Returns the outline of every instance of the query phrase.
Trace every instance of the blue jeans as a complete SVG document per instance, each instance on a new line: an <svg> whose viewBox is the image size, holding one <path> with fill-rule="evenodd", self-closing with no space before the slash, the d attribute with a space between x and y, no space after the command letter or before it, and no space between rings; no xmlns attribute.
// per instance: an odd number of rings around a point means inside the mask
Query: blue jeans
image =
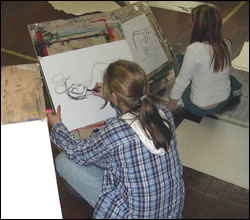
<svg viewBox="0 0 250 220"><path fill-rule="evenodd" d="M230 79L231 91L230 96L224 101L219 104L214 108L207 110L202 109L197 106L198 105L193 104L190 98L191 86L191 82L184 91L181 98L184 104L184 107L190 112L195 115L200 116L205 116L215 112L221 111L225 106L233 97L233 91L241 89L242 85L234 76L230 75ZM175 75L175 77L177 77L181 68L183 62L184 56L185 55L179 54L173 59L173 64Z"/></svg>
<svg viewBox="0 0 250 220"><path fill-rule="evenodd" d="M101 191L103 178L104 174L104 170L100 169L95 166L81 166L77 164L72 160L68 159L65 152L61 152L55 159L56 169L59 175L70 184L73 189L79 194L93 207L95 206L98 197Z"/></svg>

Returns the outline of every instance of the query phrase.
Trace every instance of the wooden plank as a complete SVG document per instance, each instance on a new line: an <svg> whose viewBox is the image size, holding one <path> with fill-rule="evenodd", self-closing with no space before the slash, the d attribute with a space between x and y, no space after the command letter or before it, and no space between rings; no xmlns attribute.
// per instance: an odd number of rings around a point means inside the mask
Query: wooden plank
<svg viewBox="0 0 250 220"><path fill-rule="evenodd" d="M23 65L15 65L11 66L1 67L1 107L2 105L1 114L1 120L2 124L5 124L13 122L21 122L34 119L43 119L46 115L46 111L43 92L42 87L42 82L40 78L40 70L38 64L27 64Z"/></svg>

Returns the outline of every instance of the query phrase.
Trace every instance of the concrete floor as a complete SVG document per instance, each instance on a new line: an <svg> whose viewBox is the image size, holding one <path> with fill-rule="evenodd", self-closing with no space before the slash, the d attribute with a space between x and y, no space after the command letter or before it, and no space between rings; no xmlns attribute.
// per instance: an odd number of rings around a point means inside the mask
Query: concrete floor
<svg viewBox="0 0 250 220"><path fill-rule="evenodd" d="M225 182L213 177L185 167L183 176L186 188L186 196L183 214L183 219L199 219L236 219L249 218L249 191L229 183ZM75 16L63 12L54 10L52 6L46 1L1 1L1 48L17 53L14 55L1 49L1 66L13 65L31 63L35 62L16 54L19 53L36 58L33 46L30 37L28 33L27 24L31 24L65 18L71 18ZM175 54L179 53L183 53L188 43L189 37L188 23L189 15L187 14L156 8L151 8L152 11L161 28L166 35L168 40L168 44L172 47ZM223 33L231 38L233 42L233 58L238 55L244 42L249 40L249 4L247 1L244 6L227 20L223 27ZM87 202L74 197L68 193L59 177L57 176L59 192L63 216L64 218L79 219L77 218L90 219L94 211ZM208 1L215 4L219 9L223 18L227 16L239 3L238 1ZM175 117L177 127L184 118L190 117L182 114ZM54 157L58 154L58 150L52 147Z"/></svg>

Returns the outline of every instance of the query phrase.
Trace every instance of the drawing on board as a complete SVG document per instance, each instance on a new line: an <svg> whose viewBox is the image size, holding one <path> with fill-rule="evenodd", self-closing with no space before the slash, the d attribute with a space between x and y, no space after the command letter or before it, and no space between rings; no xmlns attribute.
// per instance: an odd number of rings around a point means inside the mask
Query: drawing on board
<svg viewBox="0 0 250 220"><path fill-rule="evenodd" d="M168 59L159 41L159 40L145 14L142 14L138 16L123 23L123 27L125 36L132 54L134 61L141 65L147 75L168 61Z"/></svg>
<svg viewBox="0 0 250 220"><path fill-rule="evenodd" d="M81 100L86 98L87 96L87 86L86 81L84 82L74 82L76 81L72 80L71 75L69 75L65 77L64 74L60 73L58 74L56 74L52 79L53 82L55 86L55 90L56 94L60 95L63 94L67 94L68 97L73 100Z"/></svg>
<svg viewBox="0 0 250 220"><path fill-rule="evenodd" d="M103 75L105 70L106 70L110 63L114 62L114 60L109 59L111 60L97 61L95 62L92 67L89 82L88 87L89 89L93 89L97 81L98 82L102 82L103 80ZM117 57L117 60L121 59L119 58L121 57Z"/></svg>
<svg viewBox="0 0 250 220"><path fill-rule="evenodd" d="M77 80L74 80L72 76L74 74L69 74L66 76L62 73L57 74L52 77L52 81L55 86L54 88L55 92L57 95L66 94L70 99L75 100L81 100L85 99L90 95L92 95L91 91L94 87L96 83L102 81L102 77L105 70L112 61L113 60L108 60L110 61L98 61L94 63L92 67L91 72L89 75L90 77L89 79L82 82L78 82Z"/></svg>
<svg viewBox="0 0 250 220"><path fill-rule="evenodd" d="M144 57L142 57L142 62L145 62L146 59L152 57L159 56L159 51L160 49L158 45L153 32L150 26L147 27L143 29L139 30L137 30L132 32L132 37L134 45L134 48L135 46L136 50L140 50L143 51L144 55Z"/></svg>
<svg viewBox="0 0 250 220"><path fill-rule="evenodd" d="M103 82L103 74L110 63L120 59L133 60L126 40L122 40L94 46L48 56L40 58L40 61L54 109L61 104L61 117L63 122L69 130L77 129L115 116L116 112L110 105L105 106L105 108L101 108L105 101L101 98L92 94L91 90L95 87L96 82Z"/></svg>

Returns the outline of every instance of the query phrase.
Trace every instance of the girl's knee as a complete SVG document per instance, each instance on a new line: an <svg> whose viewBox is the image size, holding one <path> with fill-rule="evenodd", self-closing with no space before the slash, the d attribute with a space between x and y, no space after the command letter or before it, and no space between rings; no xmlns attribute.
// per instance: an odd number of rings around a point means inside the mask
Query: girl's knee
<svg viewBox="0 0 250 220"><path fill-rule="evenodd" d="M55 161L56 164L60 164L64 159L65 161L66 156L65 152L62 152L60 153L56 156Z"/></svg>
<svg viewBox="0 0 250 220"><path fill-rule="evenodd" d="M55 167L56 169L59 173L60 175L65 170L67 169L68 159L66 156L66 153L64 152L62 152L58 154L55 159Z"/></svg>

